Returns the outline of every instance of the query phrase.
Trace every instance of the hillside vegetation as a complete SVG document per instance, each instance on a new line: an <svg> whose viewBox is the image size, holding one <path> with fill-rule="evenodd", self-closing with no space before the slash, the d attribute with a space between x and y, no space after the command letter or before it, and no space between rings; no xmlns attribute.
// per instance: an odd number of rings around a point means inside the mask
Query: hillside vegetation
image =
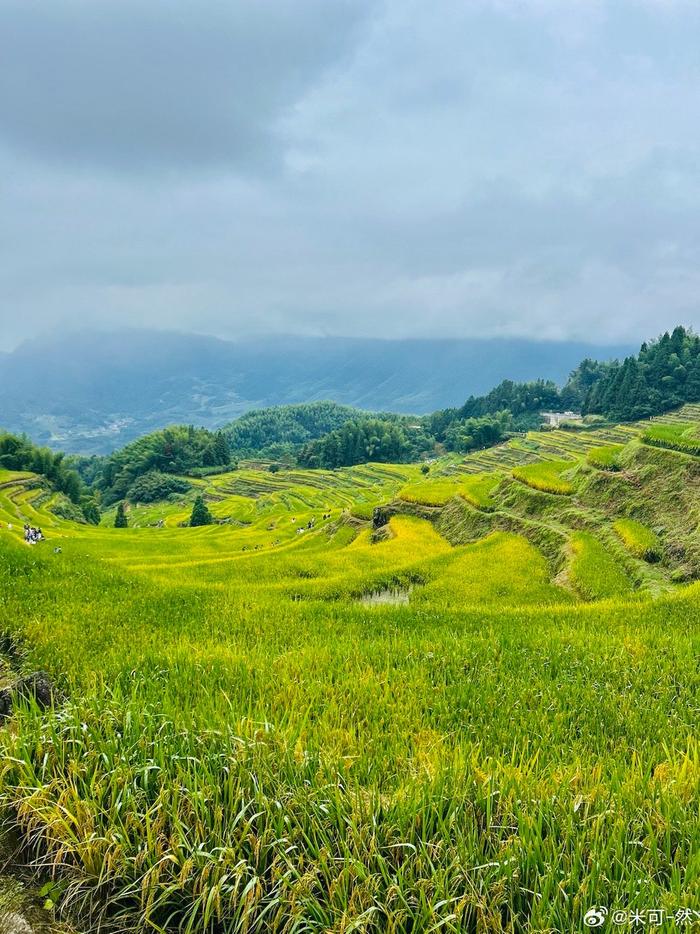
<svg viewBox="0 0 700 934"><path fill-rule="evenodd" d="M678 326L672 333L665 333L658 340L643 344L637 356L627 357L623 363L615 362L602 367L596 380L591 384L582 401L584 412L598 413L615 420L637 419L657 414L687 402L700 401L700 337Z"/></svg>
<svg viewBox="0 0 700 934"><path fill-rule="evenodd" d="M250 411L234 421L224 430L231 449L237 457L260 457L270 459L294 457L303 445L320 438L342 427L347 422L367 417L361 410L331 402L322 401L304 404L280 406Z"/></svg>
<svg viewBox="0 0 700 934"><path fill-rule="evenodd" d="M629 420L662 411L685 402L700 402L700 338L680 327L641 348L637 357L605 363L584 359L561 388L546 380L517 383L506 379L483 397L470 397L461 407L444 409L422 416L372 413L325 401L251 411L216 432L190 425L173 425L145 436L106 457L74 457L67 462L108 506L123 498L135 503L155 501L181 491L163 479L163 473L202 477L224 472L241 461L272 462L273 470L283 466L330 469L372 462L410 463L451 453L464 454L487 449L540 427L543 410L573 407L586 413L583 422L567 423L568 431L590 428L607 420ZM691 425L649 426L645 440L650 444L698 454L700 442ZM615 442L589 454L590 462L602 468L617 470Z"/></svg>
<svg viewBox="0 0 700 934"><path fill-rule="evenodd" d="M107 334L81 329L79 333L61 332L25 343L9 354L0 353L0 423L16 434L26 433L38 442L73 453L104 455L169 424L196 424L215 430L253 409L330 399L363 410L422 414L457 403L469 395L484 393L505 377L524 382L542 375L560 384L584 356L623 357L633 349L629 346L601 347L580 343L509 339L481 340L400 340L284 337L259 340L223 341L201 335L127 328ZM41 392L37 392L36 373L42 374Z"/></svg>
<svg viewBox="0 0 700 934"><path fill-rule="evenodd" d="M29 865L44 879L52 878L55 914L75 919L81 931L237 932L242 931L579 931L591 905L700 909L696 844L700 750L696 738L700 604L700 458L646 442L658 425L700 425L700 406L689 406L653 422L578 431L541 431L479 452L437 458L425 473L418 464L367 464L327 471L242 463L234 470L187 478L188 487L161 501L121 503L129 527L114 529L115 502L95 528L52 513L53 489L31 470L5 470L0 477L0 570L4 671L45 669L61 689L54 710L21 703L1 735L0 805ZM200 495L216 524L184 528ZM29 547L20 540L22 523L42 525L48 541ZM589 454L613 446L616 471Z"/></svg>

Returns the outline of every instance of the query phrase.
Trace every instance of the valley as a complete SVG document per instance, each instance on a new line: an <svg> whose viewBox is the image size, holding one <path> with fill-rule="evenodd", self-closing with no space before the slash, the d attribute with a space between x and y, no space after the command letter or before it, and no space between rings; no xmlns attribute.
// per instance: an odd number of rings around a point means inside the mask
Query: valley
<svg viewBox="0 0 700 934"><path fill-rule="evenodd" d="M10 471L0 473L0 569L7 670L46 670L62 698L52 711L19 704L11 729L1 730L0 802L22 844L23 861L56 884L55 914L89 930L334 931L364 930L527 931L581 929L583 914L594 904L700 908L699 864L694 850L700 758L697 742L700 459L685 450L700 429L700 405L691 404L650 421L576 430L534 431L483 451L445 455L423 462L309 470L242 460L236 470L187 479L191 489L161 502L128 504L128 528L113 529L116 505L105 510L97 527L53 514L56 495L34 473ZM215 524L186 528L196 495L202 495ZM30 547L21 540L23 522L42 527L46 540Z"/></svg>

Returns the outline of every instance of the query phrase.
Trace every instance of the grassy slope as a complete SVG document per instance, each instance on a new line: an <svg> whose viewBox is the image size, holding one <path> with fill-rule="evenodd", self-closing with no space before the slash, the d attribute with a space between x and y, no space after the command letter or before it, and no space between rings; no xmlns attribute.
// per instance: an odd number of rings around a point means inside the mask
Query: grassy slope
<svg viewBox="0 0 700 934"><path fill-rule="evenodd" d="M505 446L489 489L495 511L485 514L460 498L456 506L482 523L475 542L451 546L425 518L395 514L379 542L368 525L343 520L343 511L357 506L366 513L412 484L453 482L454 461L437 464L426 481L414 467L371 466L330 473L240 471L205 483L213 510L231 524L201 529L177 529L189 505L161 510L167 527L120 530L80 527L46 514L31 478L13 478L0 491L0 603L4 625L26 642L28 667L44 667L60 680L70 701L52 716L25 710L12 729L0 732L5 757L0 776L1 797L35 858L72 882L64 901L94 927L103 913L127 916L129 930L192 923L192 931L217 930L358 930L578 930L590 904L699 908L700 867L694 850L700 758L695 733L700 584L670 592L673 575L693 572L698 477L693 460L675 453L627 444L615 474L585 465L588 438L551 432L529 439L530 447ZM506 479L513 467L543 454L573 467L570 495L556 498ZM665 542L664 559L653 567L627 553L613 528L622 519L642 522ZM366 608L357 598L378 588L412 586L409 605ZM16 523L23 515L40 517L51 541L33 549L18 543ZM568 588L556 585L556 564L567 569ZM314 515L315 529L297 532Z"/></svg>
<svg viewBox="0 0 700 934"><path fill-rule="evenodd" d="M498 474L485 474L466 477L440 476L436 479L425 479L421 482L411 484L400 491L399 496L406 501L429 505L442 506L456 496L461 496L475 507L489 511L494 507L495 503L491 495L492 491L499 481Z"/></svg>

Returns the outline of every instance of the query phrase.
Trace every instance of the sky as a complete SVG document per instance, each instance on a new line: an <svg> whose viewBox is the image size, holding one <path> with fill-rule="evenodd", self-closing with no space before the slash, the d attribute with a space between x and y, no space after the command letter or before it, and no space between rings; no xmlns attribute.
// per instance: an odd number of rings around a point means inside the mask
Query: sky
<svg viewBox="0 0 700 934"><path fill-rule="evenodd" d="M195 331L228 338L272 334L397 337L511 336L610 343L648 338L678 323L700 327L700 4L691 0L249 0L0 0L0 349L58 328L141 326Z"/></svg>

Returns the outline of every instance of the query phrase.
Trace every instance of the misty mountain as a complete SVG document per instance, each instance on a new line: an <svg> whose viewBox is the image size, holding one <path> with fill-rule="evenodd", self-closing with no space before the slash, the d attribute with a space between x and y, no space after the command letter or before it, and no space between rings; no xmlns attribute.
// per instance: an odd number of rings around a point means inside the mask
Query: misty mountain
<svg viewBox="0 0 700 934"><path fill-rule="evenodd" d="M141 330L56 335L23 343L10 354L0 354L0 425L7 430L27 433L36 442L79 453L105 453L153 429L174 423L189 423L218 428L251 408L327 399L365 409L419 414L463 402L470 394L484 393L506 377L518 381L543 377L562 383L582 358L608 359L627 355L632 347L603 347L571 342L554 343L514 339L410 340L280 337L232 342L199 335Z"/></svg>

